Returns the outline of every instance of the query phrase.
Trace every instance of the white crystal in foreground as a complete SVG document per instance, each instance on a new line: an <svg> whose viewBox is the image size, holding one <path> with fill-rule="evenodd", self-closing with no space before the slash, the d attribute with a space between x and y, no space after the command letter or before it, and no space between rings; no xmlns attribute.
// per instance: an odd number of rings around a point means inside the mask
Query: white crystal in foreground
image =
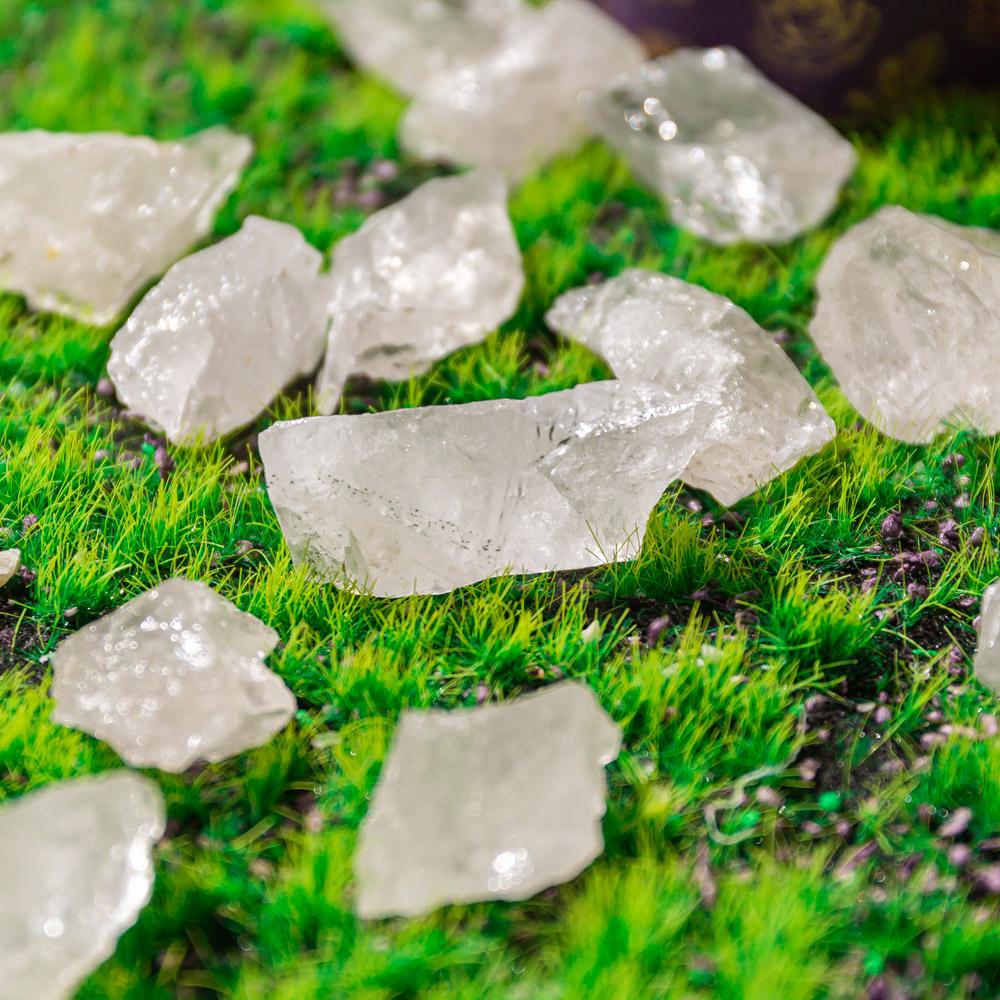
<svg viewBox="0 0 1000 1000"><path fill-rule="evenodd" d="M2 587L10 581L19 570L21 563L21 553L19 549L0 550L0 587Z"/></svg>
<svg viewBox="0 0 1000 1000"><path fill-rule="evenodd" d="M153 881L152 847L165 831L165 809L160 791L150 780L120 769L94 777L75 778L44 787L0 807L0 1000L68 1000L82 981L113 953L119 936L132 925L150 898Z"/></svg>
<svg viewBox="0 0 1000 1000"><path fill-rule="evenodd" d="M960 226L935 217L918 215L890 205L848 231L834 245L823 264L816 284L820 301L809 331L849 400L862 415L887 434L907 442L926 443L948 423L970 423L985 434L1000 432L1000 394L997 375L1000 353L1000 232Z"/></svg>
<svg viewBox="0 0 1000 1000"><path fill-rule="evenodd" d="M235 186L253 148L248 139L216 127L179 142L163 142L111 133L74 134L31 131L0 134L0 289L22 293L32 307L104 326L117 317L146 283L157 276L211 230L218 209Z"/></svg>
<svg viewBox="0 0 1000 1000"><path fill-rule="evenodd" d="M326 0L325 6L346 48L356 62L383 77L404 93L415 94L425 87L430 79L457 71L463 66L484 56L495 46L497 37L512 16L522 6L519 0Z"/></svg>
<svg viewBox="0 0 1000 1000"><path fill-rule="evenodd" d="M401 201L372 215L357 233L341 240L334 249L330 274L332 323L327 352L318 384L319 412L333 412L348 375L359 374L375 379L401 380L422 372L442 356L478 340L514 314L524 282L520 252L507 210L507 185L502 173L482 168L460 176L430 180Z"/></svg>
<svg viewBox="0 0 1000 1000"><path fill-rule="evenodd" d="M401 122L400 140L406 151L425 159L500 167L512 177L520 177L558 153L572 149L589 133L579 94L640 63L645 56L639 41L587 0L554 0L541 9L529 8L509 19L494 48L479 59L471 60L454 74L435 77L418 94Z"/></svg>
<svg viewBox="0 0 1000 1000"><path fill-rule="evenodd" d="M535 398L408 409L356 416L321 417L275 424L258 438L270 497L295 561L308 563L316 575L344 586L368 587L379 596L440 593L499 574L583 568L635 557L649 513L667 487L687 467L696 446L697 411L690 403L676 403L658 387L607 381Z"/></svg>
<svg viewBox="0 0 1000 1000"><path fill-rule="evenodd" d="M834 436L834 426L813 391L778 345L748 314L726 298L668 275L633 269L601 285L578 288L559 297L545 318L552 329L579 341L604 358L620 380L654 382L670 392L678 402L703 404L707 416L696 452L682 476L690 485L709 491L723 504L732 504L827 443Z"/></svg>
<svg viewBox="0 0 1000 1000"><path fill-rule="evenodd" d="M174 578L145 593L61 642L53 655L53 721L85 732L109 743L129 765L181 773L197 760L219 761L265 743L288 722L296 707L293 695L263 661L279 640L276 632L200 583Z"/></svg>
<svg viewBox="0 0 1000 1000"><path fill-rule="evenodd" d="M746 240L768 243L788 241L822 221L833 209L840 189L856 167L855 150L823 119L766 78L736 50L682 48L609 82L588 101L596 129L629 161L635 173L661 195L676 224L719 244Z"/></svg>
<svg viewBox="0 0 1000 1000"><path fill-rule="evenodd" d="M981 601L978 643L975 656L974 671L978 680L995 693L1000 694L1000 580L986 588Z"/></svg>
<svg viewBox="0 0 1000 1000"><path fill-rule="evenodd" d="M422 914L444 904L496 899L519 900L575 877L603 851L601 824L607 794L604 767L618 756L621 733L583 683L564 682L508 703L458 711L407 711L402 714L367 815L362 824L355 866L358 883L357 911L363 918Z"/></svg>
<svg viewBox="0 0 1000 1000"><path fill-rule="evenodd" d="M205 444L252 421L289 381L314 371L322 355L327 331L327 281L319 275L322 257L293 226L251 216L238 233L177 263L144 298L112 342L108 370L120 399L176 442L190 442L199 435Z"/></svg>

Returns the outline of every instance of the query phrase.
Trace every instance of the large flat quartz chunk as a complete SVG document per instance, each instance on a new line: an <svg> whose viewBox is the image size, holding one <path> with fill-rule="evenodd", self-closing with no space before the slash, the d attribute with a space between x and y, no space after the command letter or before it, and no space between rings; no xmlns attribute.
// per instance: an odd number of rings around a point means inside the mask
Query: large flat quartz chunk
<svg viewBox="0 0 1000 1000"><path fill-rule="evenodd" d="M697 407L675 400L655 386L608 381L534 398L408 409L356 416L321 417L275 424L259 437L269 494L294 560L307 563L318 577L385 596L443 592L506 572L523 573L582 568L635 557L649 514L667 486L688 466L696 447Z"/></svg>
<svg viewBox="0 0 1000 1000"><path fill-rule="evenodd" d="M357 912L364 918L419 915L444 904L488 900L520 900L575 877L603 851L601 820L607 806L604 767L618 757L621 733L584 684L566 681L508 703L460 711L407 711L402 714L361 832L355 867L358 881Z"/></svg>
<svg viewBox="0 0 1000 1000"><path fill-rule="evenodd" d="M176 143L110 133L75 134L31 131L0 134L0 289L22 293L32 307L102 326L114 320L148 281L156 277L211 230L218 209L235 186L252 150L250 141L223 128L213 128Z"/></svg>
<svg viewBox="0 0 1000 1000"><path fill-rule="evenodd" d="M981 603L978 641L974 664L974 671L978 680L995 693L1000 694L1000 580L986 587Z"/></svg>
<svg viewBox="0 0 1000 1000"><path fill-rule="evenodd" d="M422 372L446 354L479 340L514 313L525 281L520 252L507 211L507 182L498 170L481 169L459 176L431 180L397 203L372 215L358 232L341 240L333 250L330 280L331 325L328 349L318 384L319 411L333 412L348 375L365 375L372 379L401 380Z"/></svg>
<svg viewBox="0 0 1000 1000"><path fill-rule="evenodd" d="M252 421L289 381L314 371L324 350L327 327L327 281L318 275L323 259L294 226L251 216L238 233L175 264L141 302L112 342L108 370L120 399L174 441L205 444Z"/></svg>
<svg viewBox="0 0 1000 1000"><path fill-rule="evenodd" d="M554 0L540 9L529 8L509 19L491 51L477 59L472 59L453 74L434 77L418 93L401 123L400 140L406 150L419 158L464 164L496 166L517 179L560 152L572 150L589 132L579 94L640 63L646 55L636 39L587 0Z"/></svg>
<svg viewBox="0 0 1000 1000"><path fill-rule="evenodd" d="M132 926L149 899L154 879L151 849L165 829L164 803L158 788L150 780L122 769L97 776L69 779L37 790L0 807L0 1000L69 1000L82 980L113 954L120 934Z"/></svg>
<svg viewBox="0 0 1000 1000"><path fill-rule="evenodd" d="M744 240L766 243L787 242L822 221L834 208L840 189L856 167L856 155L852 147L826 121L769 81L734 48L701 49L684 47L608 82L590 101L592 122L607 141L627 158L637 176L659 193L676 224L716 243L726 244Z"/></svg>
<svg viewBox="0 0 1000 1000"><path fill-rule="evenodd" d="M809 331L849 400L861 414L888 435L911 443L926 443L948 424L970 424L990 436L1000 431L1000 395L997 370L1000 347L1000 234L990 230L960 226L935 217L918 215L890 205L848 231L836 242L823 264L816 284L820 301Z"/></svg>
<svg viewBox="0 0 1000 1000"><path fill-rule="evenodd" d="M722 503L731 505L794 464L801 458L822 448L834 435L834 425L807 382L772 338L743 310L724 297L668 275L633 269L603 284L575 289L560 296L546 316L550 328L577 340L605 359L620 380L653 382L668 390L676 402L701 404L707 416L698 447L682 478L690 485L710 492Z"/></svg>
<svg viewBox="0 0 1000 1000"><path fill-rule="evenodd" d="M510 18L522 8L519 0L326 0L325 7L350 55L357 63L383 77L404 93L413 95L424 88L430 79L453 73L490 52Z"/></svg>
<svg viewBox="0 0 1000 1000"><path fill-rule="evenodd" d="M110 744L129 765L181 773L197 760L219 761L265 743L288 722L295 709L295 697L263 661L279 640L276 632L199 582L172 578L62 641L53 655L53 721L76 728Z"/></svg>

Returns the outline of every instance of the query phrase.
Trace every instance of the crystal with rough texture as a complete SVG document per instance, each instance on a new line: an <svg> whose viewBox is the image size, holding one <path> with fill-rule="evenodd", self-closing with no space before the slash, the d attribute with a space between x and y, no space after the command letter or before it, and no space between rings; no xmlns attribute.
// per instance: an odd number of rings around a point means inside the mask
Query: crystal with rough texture
<svg viewBox="0 0 1000 1000"><path fill-rule="evenodd" d="M288 382L314 371L323 353L327 327L327 280L319 275L322 257L294 226L251 216L238 233L175 264L141 302L112 342L108 370L120 399L175 441L206 443L253 420Z"/></svg>
<svg viewBox="0 0 1000 1000"><path fill-rule="evenodd" d="M199 582L172 578L62 641L53 655L52 694L56 704L53 720L107 741L129 765L179 773L198 760L219 761L265 743L288 722L295 709L295 697L263 661L279 640L276 632Z"/></svg>
<svg viewBox="0 0 1000 1000"><path fill-rule="evenodd" d="M982 598L980 613L979 636L974 665L974 671L978 680L994 692L1000 694L1000 580L986 588Z"/></svg>
<svg viewBox="0 0 1000 1000"><path fill-rule="evenodd" d="M0 588L8 583L19 570L21 563L21 553L19 549L0 550Z"/></svg>
<svg viewBox="0 0 1000 1000"><path fill-rule="evenodd" d="M744 311L726 298L668 275L633 269L601 285L575 289L559 297L546 316L550 328L578 340L605 359L620 380L653 382L669 390L676 399L702 403L708 415L696 453L682 476L689 485L709 491L723 504L732 504L832 439L835 427L806 381L772 338Z"/></svg>
<svg viewBox="0 0 1000 1000"><path fill-rule="evenodd" d="M334 249L331 270L331 310L333 317L328 349L318 384L319 412L333 412L347 376L357 374L376 379L400 380L425 371L436 359L478 340L514 313L524 282L520 252L507 210L507 185L501 172L482 168L460 176L430 180L401 201L371 216L356 234L342 239Z"/></svg>
<svg viewBox="0 0 1000 1000"><path fill-rule="evenodd" d="M356 62L380 75L404 93L415 94L425 87L430 79L457 71L467 64L484 56L494 47L498 35L513 15L521 9L520 0L327 0L325 6L346 48Z"/></svg>
<svg viewBox="0 0 1000 1000"><path fill-rule="evenodd" d="M694 430L699 415L691 402L676 402L656 386L607 381L534 398L408 409L362 415L311 418L273 425L258 439L270 497L295 561L307 563L318 577L385 596L443 592L508 571L522 573L581 568L635 557L649 513L667 487L689 463L697 443Z"/></svg>
<svg viewBox="0 0 1000 1000"><path fill-rule="evenodd" d="M252 151L250 141L223 128L213 128L176 143L110 133L75 134L31 131L0 134L0 288L24 294L32 307L104 326L116 318L149 280L153 279L211 230L216 212L235 185Z"/></svg>
<svg viewBox="0 0 1000 1000"><path fill-rule="evenodd" d="M603 851L601 824L607 794L604 767L618 756L621 734L587 686L570 680L505 704L455 711L406 711L401 717L361 832L355 868L358 881L357 911L363 918L422 914L447 903L523 899L575 877Z"/></svg>
<svg viewBox="0 0 1000 1000"><path fill-rule="evenodd" d="M587 0L554 0L540 10L529 8L508 20L492 51L451 74L435 77L419 92L401 123L400 140L406 150L423 159L495 166L518 178L558 153L573 149L589 132L579 94L640 63L646 55L636 39Z"/></svg>
<svg viewBox="0 0 1000 1000"><path fill-rule="evenodd" d="M837 241L824 262L817 281L819 304L810 329L814 340L854 407L886 434L907 442L926 443L948 423L970 423L987 435L1000 432L1000 394L997 390L997 338L1000 334L1000 233L985 229L960 226L935 217L918 215L890 205L851 229Z"/></svg>
<svg viewBox="0 0 1000 1000"><path fill-rule="evenodd" d="M589 96L592 119L601 135L627 158L638 176L660 193L676 224L722 245L742 240L770 243L790 240L823 220L834 207L840 189L856 167L854 149L826 121L763 76L737 50L684 48L652 61L606 84L598 94Z"/></svg>
<svg viewBox="0 0 1000 1000"><path fill-rule="evenodd" d="M165 806L157 786L147 779L122 769L93 777L74 778L53 784L18 798L0 810L0 1000L69 1000L79 983L113 953L119 936L132 926L149 899L153 883L152 845L164 834Z"/></svg>

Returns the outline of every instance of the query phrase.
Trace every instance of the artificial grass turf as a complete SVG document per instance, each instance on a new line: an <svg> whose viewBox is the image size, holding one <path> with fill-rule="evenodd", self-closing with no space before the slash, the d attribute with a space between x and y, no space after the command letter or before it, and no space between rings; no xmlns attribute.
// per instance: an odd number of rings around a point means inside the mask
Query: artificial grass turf
<svg viewBox="0 0 1000 1000"><path fill-rule="evenodd" d="M639 561L583 574L489 581L444 597L383 601L315 585L291 567L261 481L251 434L202 451L169 448L173 470L140 428L97 392L111 332L27 312L17 297L0 297L0 547L21 546L29 572L0 593L0 799L62 777L120 766L109 748L49 722L46 656L60 637L174 573L203 580L279 630L283 642L271 661L299 698L295 724L265 748L179 778L153 773L169 799L170 830L158 853L154 901L79 995L90 1000L385 998L796 998L872 996L989 997L1000 991L1000 940L994 928L1000 879L1000 754L992 699L969 676L979 594L997 572L996 441L957 431L922 449L898 444L859 424L806 338L815 272L833 237L886 201L967 223L1000 226L1000 96L951 95L932 99L888 124L854 133L862 163L829 224L784 248L713 247L675 229L617 158L596 142L530 178L511 197L529 281L519 314L496 335L403 385L353 385L348 411L543 393L608 375L596 358L546 333L541 316L555 295L589 277L635 265L663 269L730 296L770 329L779 331L839 425L838 440L728 513L704 496L672 488L655 514ZM216 239L254 212L298 225L321 250L436 171L404 160L395 175L374 162L399 159L393 137L401 100L349 67L322 16L308 0L4 2L0 3L0 127L127 131L169 138L222 122L254 138L258 154L217 221ZM451 907L419 920L360 924L351 913L351 861L356 831L401 707L457 706L506 697L565 676L584 678L625 731L625 751L611 770L606 854L578 880L525 903ZM286 394L256 426L311 412L306 389ZM884 518L902 513L902 537L882 537Z"/></svg>

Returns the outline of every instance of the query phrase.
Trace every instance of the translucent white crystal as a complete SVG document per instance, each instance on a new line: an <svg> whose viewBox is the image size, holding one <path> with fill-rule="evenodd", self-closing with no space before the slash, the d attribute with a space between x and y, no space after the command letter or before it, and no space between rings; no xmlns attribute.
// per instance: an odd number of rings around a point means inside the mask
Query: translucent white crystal
<svg viewBox="0 0 1000 1000"><path fill-rule="evenodd" d="M906 442L926 443L948 423L969 423L988 435L1000 432L1000 394L997 390L997 338L1000 334L1000 234L990 230L956 225L935 217L918 215L890 205L848 231L832 246L816 281L820 301L810 329L814 340L854 407L883 432Z"/></svg>
<svg viewBox="0 0 1000 1000"><path fill-rule="evenodd" d="M419 92L401 122L400 141L406 150L420 158L498 167L518 178L558 153L574 148L589 132L579 94L640 63L645 55L638 41L588 0L554 0L540 9L529 8L508 20L492 51L464 65L453 74L433 78Z"/></svg>
<svg viewBox="0 0 1000 1000"><path fill-rule="evenodd" d="M160 791L150 780L120 769L94 777L72 778L34 791L0 808L0 1000L68 1000L82 981L113 953L119 936L132 925L150 898L153 881L152 847L165 831L165 809Z"/></svg>
<svg viewBox="0 0 1000 1000"><path fill-rule="evenodd" d="M314 371L324 350L327 326L327 281L318 275L323 259L294 226L251 216L238 233L177 263L144 298L112 342L108 370L120 399L173 440L190 442L199 435L204 444L253 420L289 381Z"/></svg>
<svg viewBox="0 0 1000 1000"><path fill-rule="evenodd" d="M34 130L0 134L0 288L24 294L32 307L103 325L118 317L137 292L211 230L217 210L235 186L253 148L248 139L216 127L179 142L163 142L111 133L73 134Z"/></svg>
<svg viewBox="0 0 1000 1000"><path fill-rule="evenodd" d="M668 485L687 467L697 445L698 412L691 402L677 402L656 386L608 381L534 398L399 410L356 416L321 417L275 424L258 438L269 494L294 560L307 563L318 576L345 586L360 586L382 596L444 592L498 574L582 568L635 557L649 513Z"/></svg>
<svg viewBox="0 0 1000 1000"><path fill-rule="evenodd" d="M325 6L345 46L355 61L383 77L405 93L414 94L426 86L429 79L455 71L490 52L509 18L522 6L518 0L327 0Z"/></svg>
<svg viewBox="0 0 1000 1000"><path fill-rule="evenodd" d="M974 668L975 674L979 681L996 693L1000 695L1000 580L986 588L981 601L978 644L975 657Z"/></svg>
<svg viewBox="0 0 1000 1000"><path fill-rule="evenodd" d="M0 550L0 588L8 583L19 570L21 563L21 553L19 549Z"/></svg>
<svg viewBox="0 0 1000 1000"><path fill-rule="evenodd" d="M319 412L333 412L347 376L358 373L374 379L400 380L424 371L437 359L486 335L515 312L524 281L520 252L507 211L507 185L501 172L482 168L466 175L430 180L401 201L372 215L357 233L340 240L333 252L330 281L332 322L327 353L318 383Z"/></svg>
<svg viewBox="0 0 1000 1000"><path fill-rule="evenodd" d="M85 732L110 744L129 765L181 773L197 760L219 761L265 743L288 722L295 709L294 697L284 684L263 662L278 640L277 632L198 582L172 578L62 641L53 655L53 721Z"/></svg>
<svg viewBox="0 0 1000 1000"><path fill-rule="evenodd" d="M826 121L767 79L736 50L682 48L609 82L589 100L592 122L609 143L626 157L636 174L661 195L676 224L722 245L745 239L767 243L788 241L823 220L835 205L841 187L854 170L857 157L852 147Z"/></svg>
<svg viewBox="0 0 1000 1000"><path fill-rule="evenodd" d="M546 316L550 328L578 340L605 359L620 380L656 382L678 401L703 403L707 417L695 455L682 476L690 485L709 491L723 504L732 504L832 439L835 427L810 387L778 345L748 314L726 298L668 275L635 269L597 286L578 288L560 296Z"/></svg>
<svg viewBox="0 0 1000 1000"><path fill-rule="evenodd" d="M603 851L601 819L605 811L606 783L603 767L618 757L621 733L584 684L566 681L508 703L458 711L409 711L402 713L367 816L362 824L355 866L358 883L357 911L363 918L421 914L444 904L495 899L520 900L575 877Z"/></svg>

